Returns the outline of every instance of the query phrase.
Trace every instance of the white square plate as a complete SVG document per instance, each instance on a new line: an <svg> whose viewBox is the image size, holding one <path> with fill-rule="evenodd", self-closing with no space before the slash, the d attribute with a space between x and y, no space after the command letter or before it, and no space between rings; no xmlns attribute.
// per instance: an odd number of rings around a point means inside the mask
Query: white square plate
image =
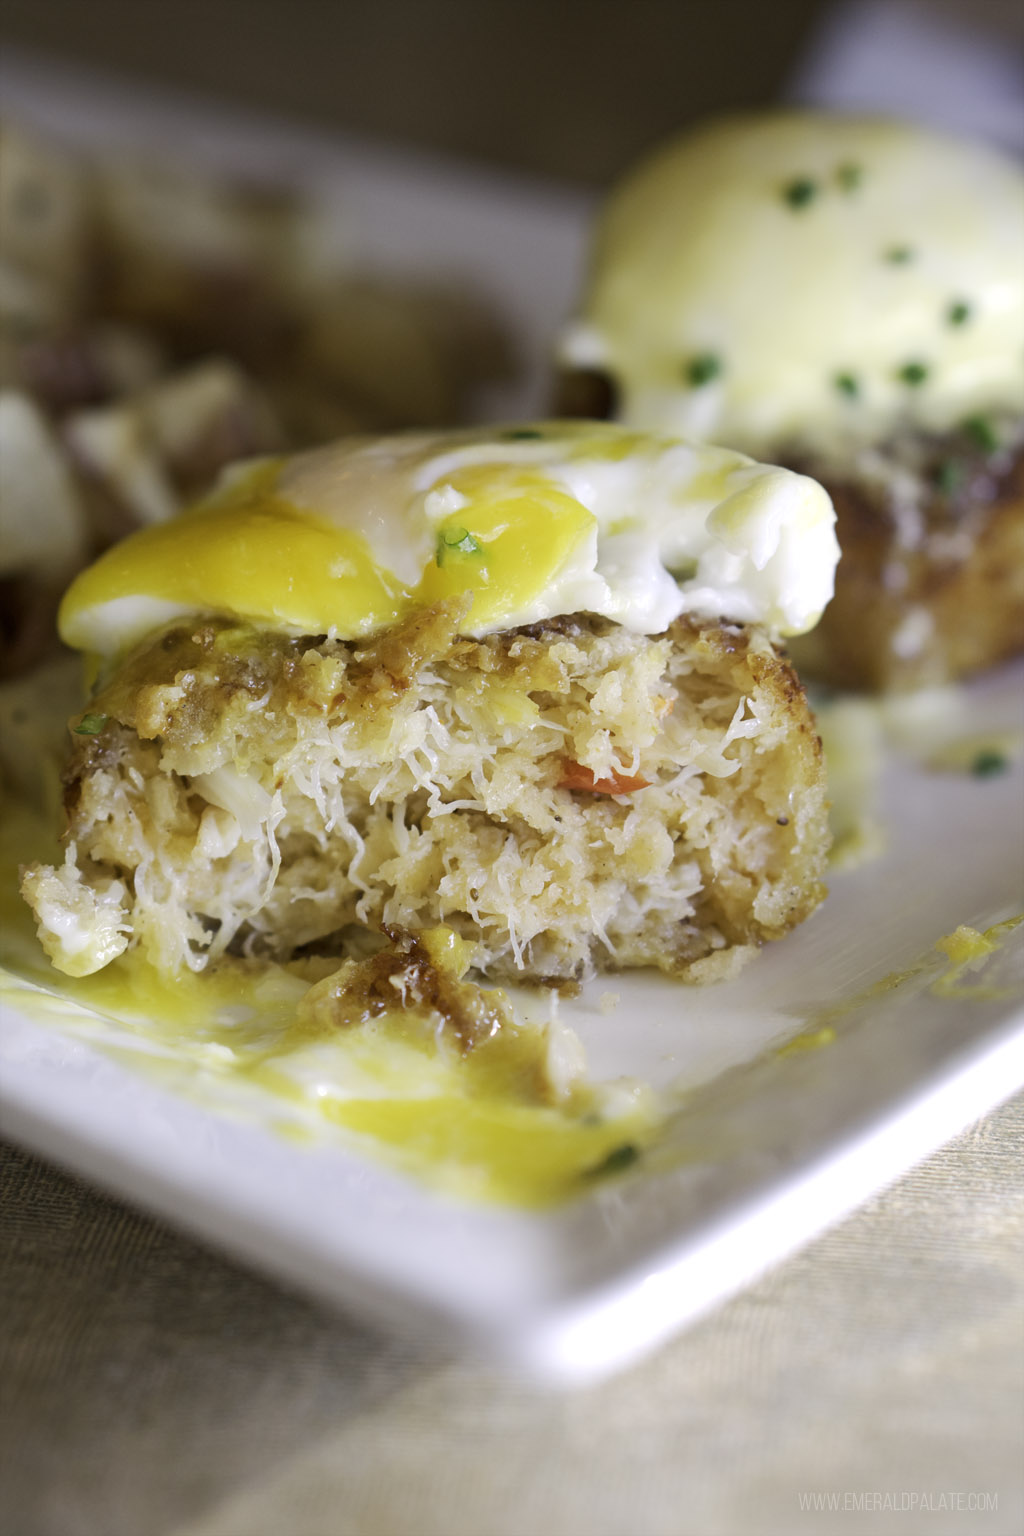
<svg viewBox="0 0 1024 1536"><path fill-rule="evenodd" d="M146 1043L110 1021L15 982L4 987L0 1048L0 1104L3 1132L270 1272L386 1324L427 1333L434 1342L469 1343L558 1380L587 1379L627 1363L809 1237L1024 1083L1024 1016L1018 915L1024 907L1024 792L1019 751L1007 772L988 778L931 768L887 746L879 786L885 849L877 859L833 878L830 899L810 922L726 985L690 990L649 975L614 978L563 1010L584 1041L593 1078L646 1078L668 1105L663 1131L649 1158L575 1202L543 1214L457 1203L326 1136L300 1145L277 1132L278 1102L182 1060L174 1077L145 1070ZM481 410L507 417L545 412L546 342L567 311L577 282L591 200L428 162L414 162L216 113L149 101L14 60L0 72L0 97L11 114L92 143L170 144L222 167L302 168L302 180L346 209L366 254L396 270L415 242L418 267L461 273L497 304L519 336L526 369L516 389L485 401ZM1016 666L962 690L952 731L961 739L1020 733L1024 672ZM963 924L982 932L1005 923L993 952L961 966L934 945ZM597 997L613 985L621 1001L603 1013ZM779 1049L796 1037L821 1049Z"/></svg>

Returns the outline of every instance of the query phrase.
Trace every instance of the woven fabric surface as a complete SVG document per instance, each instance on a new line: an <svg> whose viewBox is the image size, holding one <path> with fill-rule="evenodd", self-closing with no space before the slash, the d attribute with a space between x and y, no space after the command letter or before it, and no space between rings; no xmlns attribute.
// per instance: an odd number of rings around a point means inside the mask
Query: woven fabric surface
<svg viewBox="0 0 1024 1536"><path fill-rule="evenodd" d="M568 1394L546 1392L469 1360L439 1361L285 1291L19 1151L3 1148L0 1347L0 1528L9 1536L538 1536L749 1536L778 1532L890 1532L1018 1536L1024 1522L1024 1101L1014 1099L846 1221L638 1367L600 1386Z"/></svg>

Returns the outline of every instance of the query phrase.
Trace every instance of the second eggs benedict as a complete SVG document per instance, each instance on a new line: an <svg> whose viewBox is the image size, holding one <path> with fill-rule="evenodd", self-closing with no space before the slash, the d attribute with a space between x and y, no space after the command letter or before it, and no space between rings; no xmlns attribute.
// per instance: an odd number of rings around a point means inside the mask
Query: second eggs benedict
<svg viewBox="0 0 1024 1536"><path fill-rule="evenodd" d="M821 624L794 652L831 681L858 687L911 686L969 672L1024 647L1024 175L1013 161L991 149L897 122L800 112L726 119L688 132L640 166L612 196L597 230L590 276L578 319L563 336L560 355L568 368L603 375L611 389L611 414L628 425L700 435L808 471L828 486L837 507L842 554L835 599Z"/></svg>

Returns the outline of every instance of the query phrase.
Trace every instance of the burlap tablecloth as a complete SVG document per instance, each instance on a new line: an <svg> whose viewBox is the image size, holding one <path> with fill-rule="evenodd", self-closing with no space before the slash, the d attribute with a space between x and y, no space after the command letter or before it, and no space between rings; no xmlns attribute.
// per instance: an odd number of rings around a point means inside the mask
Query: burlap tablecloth
<svg viewBox="0 0 1024 1536"><path fill-rule="evenodd" d="M439 1361L291 1294L14 1149L3 1150L0 1529L8 1536L720 1536L833 1531L1020 1536L1024 1517L1024 1100L1018 1097L833 1231L634 1370L598 1387L568 1394L546 1392L471 1361Z"/></svg>

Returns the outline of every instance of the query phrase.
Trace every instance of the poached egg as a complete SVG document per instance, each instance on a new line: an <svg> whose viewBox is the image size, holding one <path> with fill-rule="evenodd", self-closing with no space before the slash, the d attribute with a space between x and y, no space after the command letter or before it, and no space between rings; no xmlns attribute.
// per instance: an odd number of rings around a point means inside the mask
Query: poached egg
<svg viewBox="0 0 1024 1536"><path fill-rule="evenodd" d="M351 439L288 458L256 461L230 470L210 496L178 518L137 531L77 576L63 600L58 627L68 646L114 659L151 632L181 617L207 613L278 631L351 639L366 636L442 599L462 596L469 604L462 632L476 636L577 612L603 615L636 633L659 634L679 615L762 623L783 635L813 627L831 594L838 553L830 498L813 479L711 445L604 424L553 422L452 432Z"/></svg>

